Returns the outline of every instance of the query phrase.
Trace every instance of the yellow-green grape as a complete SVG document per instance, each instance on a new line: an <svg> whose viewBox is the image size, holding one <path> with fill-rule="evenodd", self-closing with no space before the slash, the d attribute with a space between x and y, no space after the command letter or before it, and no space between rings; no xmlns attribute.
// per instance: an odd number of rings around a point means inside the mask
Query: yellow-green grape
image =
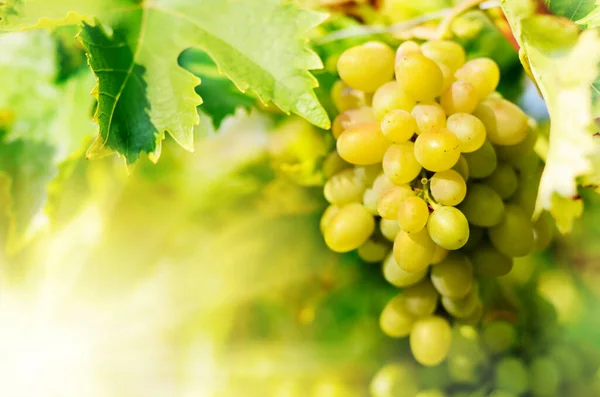
<svg viewBox="0 0 600 397"><path fill-rule="evenodd" d="M476 288L472 288L469 294L465 297L461 299L454 299L447 297L442 297L441 301L442 305L447 312L454 317L459 319L466 318L473 314L481 302Z"/></svg>
<svg viewBox="0 0 600 397"><path fill-rule="evenodd" d="M407 95L407 94L397 82L392 81L384 84L376 91L373 97L372 104L373 112L378 120L382 120L387 113L393 110L400 110L411 111L415 104L415 100Z"/></svg>
<svg viewBox="0 0 600 397"><path fill-rule="evenodd" d="M461 202L462 202L466 195L467 191L466 183L462 176L458 172L451 169L435 173L430 180L430 192L437 203L447 206L455 206Z"/></svg>
<svg viewBox="0 0 600 397"><path fill-rule="evenodd" d="M511 200L518 204L529 217L532 217L535 207L542 171L542 167L531 174L527 175L522 172L519 176L519 185L515 193L511 196Z"/></svg>
<svg viewBox="0 0 600 397"><path fill-rule="evenodd" d="M483 316L483 304L479 303L475 309L472 314L471 313L468 317L461 319L460 318L461 324L462 324L475 326L479 324Z"/></svg>
<svg viewBox="0 0 600 397"><path fill-rule="evenodd" d="M370 213L374 215L378 215L377 203L381 195L371 188L365 190L363 196L363 200L362 202L364 206Z"/></svg>
<svg viewBox="0 0 600 397"><path fill-rule="evenodd" d="M357 177L354 169L349 168L339 172L331 177L326 183L324 187L324 196L329 203L341 206L353 202L361 202L366 186L364 182Z"/></svg>
<svg viewBox="0 0 600 397"><path fill-rule="evenodd" d="M382 218L390 220L396 220L398 216L402 201L415 195L414 191L410 187L409 185L403 184L394 187L386 191L379 199L377 203L377 209L378 213Z"/></svg>
<svg viewBox="0 0 600 397"><path fill-rule="evenodd" d="M416 133L419 134L426 132L432 132L440 130L446 126L446 116L442 107L437 104L418 104L413 108L411 113L416 122L417 128Z"/></svg>
<svg viewBox="0 0 600 397"><path fill-rule="evenodd" d="M451 252L442 262L432 267L430 276L433 284L439 293L444 296L454 299L460 299L465 297L471 290L474 281L472 264L465 255L457 252Z"/></svg>
<svg viewBox="0 0 600 397"><path fill-rule="evenodd" d="M464 214L469 222L474 225L484 227L490 227L499 224L503 219L505 210L505 206L500 196L489 186L481 183L470 183L467 188L467 193L465 199L460 203L458 207Z"/></svg>
<svg viewBox="0 0 600 397"><path fill-rule="evenodd" d="M371 381L369 389L371 397L414 397L419 390L419 386L417 382L418 376L418 371L412 363L406 362L394 362L384 365L375 375Z"/></svg>
<svg viewBox="0 0 600 397"><path fill-rule="evenodd" d="M396 184L402 184L409 183L418 176L422 168L415 155L415 143L408 141L406 142L396 143L391 145L384 154L382 162L384 173L390 180Z"/></svg>
<svg viewBox="0 0 600 397"><path fill-rule="evenodd" d="M404 297L400 294L390 300L384 308L380 316L380 327L383 332L390 337L399 338L408 336L417 317L410 313L406 307L404 301Z"/></svg>
<svg viewBox="0 0 600 397"><path fill-rule="evenodd" d="M517 332L514 325L505 320L494 320L484 324L482 331L482 341L487 351L493 354L504 354L517 345Z"/></svg>
<svg viewBox="0 0 600 397"><path fill-rule="evenodd" d="M363 107L347 110L339 114L334 120L332 126L332 133L335 139L338 139L342 132L347 129L352 128L364 123L375 122L377 121L373 112L372 108L365 106L361 106Z"/></svg>
<svg viewBox="0 0 600 397"><path fill-rule="evenodd" d="M529 390L529 375L526 367L522 360L515 357L508 356L500 359L495 368L494 383L497 388L519 395L523 394Z"/></svg>
<svg viewBox="0 0 600 397"><path fill-rule="evenodd" d="M498 158L507 162L513 165L518 164L525 157L531 154L538 139L538 130L529 126L525 139L516 145L499 145L495 147Z"/></svg>
<svg viewBox="0 0 600 397"><path fill-rule="evenodd" d="M460 151L464 153L476 152L484 143L486 139L486 132L484 124L476 117L470 114L464 113L456 113L447 118L447 129L455 135L460 142Z"/></svg>
<svg viewBox="0 0 600 397"><path fill-rule="evenodd" d="M431 100L442 93L443 85L443 74L439 67L435 62L421 54L414 53L407 54L397 59L395 70L396 74L396 80L409 96L418 101L422 101Z"/></svg>
<svg viewBox="0 0 600 397"><path fill-rule="evenodd" d="M461 155L455 166L452 167L452 169L458 172L466 182L469 178L470 174L469 167L468 163L465 157Z"/></svg>
<svg viewBox="0 0 600 397"><path fill-rule="evenodd" d="M361 91L355 90L351 88L341 80L337 80L334 84L332 88L331 95L332 100L335 106L339 112L343 112L350 109L358 108L365 105L364 95Z"/></svg>
<svg viewBox="0 0 600 397"><path fill-rule="evenodd" d="M373 182L373 187L366 190L363 196L363 203L368 210L375 215L378 215L377 204L382 195L390 189L397 185L389 180L385 174L380 173ZM390 240L393 241L393 238Z"/></svg>
<svg viewBox="0 0 600 397"><path fill-rule="evenodd" d="M420 45L413 41L405 41L397 48L396 53L396 63L402 58L407 55L412 54L422 54L421 50Z"/></svg>
<svg viewBox="0 0 600 397"><path fill-rule="evenodd" d="M440 104L448 115L456 113L472 113L476 108L479 101L477 92L474 86L467 81L458 80L452 83L442 94L440 98Z"/></svg>
<svg viewBox="0 0 600 397"><path fill-rule="evenodd" d="M537 357L532 361L530 366L531 378L531 394L535 397L551 397L556 396L560 386L561 380L561 373L559 367L555 361L547 357Z"/></svg>
<svg viewBox="0 0 600 397"><path fill-rule="evenodd" d="M562 376L565 382L569 384L581 382L582 374L584 370L582 361L577 352L568 345L560 344L556 344L550 347L549 355L555 362L559 364Z"/></svg>
<svg viewBox="0 0 600 397"><path fill-rule="evenodd" d="M373 263L377 263L383 261L387 256L391 250L390 245L386 242L369 239L362 245L358 248L357 252L360 258L366 262Z"/></svg>
<svg viewBox="0 0 600 397"><path fill-rule="evenodd" d="M396 238L400 230L400 226L398 224L397 220L393 220L381 219L379 227L382 234L387 240L393 242Z"/></svg>
<svg viewBox="0 0 600 397"><path fill-rule="evenodd" d="M462 248L463 251L470 252L478 248L479 244L482 240L484 236L484 229L480 227L470 224L469 227L470 229L469 238L466 244Z"/></svg>
<svg viewBox="0 0 600 397"><path fill-rule="evenodd" d="M534 246L533 227L530 219L520 207L513 204L507 204L505 207L505 213L502 221L498 224L488 229L488 235L493 246L499 251L509 257L519 257L524 256L530 253Z"/></svg>
<svg viewBox="0 0 600 397"><path fill-rule="evenodd" d="M542 251L549 247L550 243L552 242L554 230L552 217L549 213L544 211L534 223L534 235L535 251Z"/></svg>
<svg viewBox="0 0 600 397"><path fill-rule="evenodd" d="M438 245L436 245L434 254L430 264L435 265L441 263L442 260L446 258L449 252L449 251L442 247Z"/></svg>
<svg viewBox="0 0 600 397"><path fill-rule="evenodd" d="M454 74L452 70L447 66L443 64L438 64L439 67L442 73L443 79L442 92L445 92L451 85L455 80Z"/></svg>
<svg viewBox="0 0 600 397"><path fill-rule="evenodd" d="M350 87L366 92L373 92L379 87L393 78L394 71L395 55L394 51L384 43L376 42L369 42L361 45L353 47L343 52L338 60L337 67L340 78Z"/></svg>
<svg viewBox="0 0 600 397"><path fill-rule="evenodd" d="M348 129L341 134L337 141L337 151L344 160L352 164L361 165L365 165L374 164L382 161L384 155L390 144L385 138L381 132L379 123L374 122L361 124L355 127Z"/></svg>
<svg viewBox="0 0 600 397"><path fill-rule="evenodd" d="M510 165L500 162L492 174L485 178L483 182L494 189L499 195L504 200L512 196L516 191L519 184L518 177L514 169Z"/></svg>
<svg viewBox="0 0 600 397"><path fill-rule="evenodd" d="M327 226L338 212L340 209L340 207L333 205L329 205L321 217L320 224L320 229L323 234Z"/></svg>
<svg viewBox="0 0 600 397"><path fill-rule="evenodd" d="M448 40L432 40L421 45L421 50L424 55L429 58L440 64L444 64L454 71L458 70L462 66L464 65L466 58L465 50L458 43Z"/></svg>
<svg viewBox="0 0 600 397"><path fill-rule="evenodd" d="M362 181L367 185L371 186L374 182L377 177L382 173L382 168L381 164L371 164L373 165L359 166L355 166L355 173L357 178Z"/></svg>
<svg viewBox="0 0 600 397"><path fill-rule="evenodd" d="M415 284L424 279L427 273L427 269L420 272L414 273L410 273L405 271L400 268L396 262L393 254L390 254L386 259L383 264L383 274L385 279L391 284L397 287L402 288L410 286Z"/></svg>
<svg viewBox="0 0 600 397"><path fill-rule="evenodd" d="M384 136L389 140L393 142L402 142L410 140L416 131L417 126L415 120L409 112L399 109L392 110L385 114L381 123L381 128Z"/></svg>
<svg viewBox="0 0 600 397"><path fill-rule="evenodd" d="M449 206L442 206L434 211L429 217L427 224L427 230L433 241L438 245L448 250L457 250L466 244L469 236L469 225L467 219L459 209Z"/></svg>
<svg viewBox="0 0 600 397"><path fill-rule="evenodd" d="M430 315L435 312L438 302L438 293L429 279L425 279L418 283L405 289L402 294L404 298L404 304L407 310L416 317L422 317Z"/></svg>
<svg viewBox="0 0 600 397"><path fill-rule="evenodd" d="M442 390L438 389L426 389L428 390L423 390L418 392L415 396L416 397L447 397L447 396Z"/></svg>
<svg viewBox="0 0 600 397"><path fill-rule="evenodd" d="M421 198L413 195L412 197L408 197L399 203L398 210L396 213L397 219L401 229L408 233L413 233L422 230L425 226L429 217L429 209L427 203Z"/></svg>
<svg viewBox="0 0 600 397"><path fill-rule="evenodd" d="M474 250L470 257L475 272L478 276L485 277L499 277L507 274L513 269L513 259L501 253L491 245L488 242L480 245L476 250Z"/></svg>
<svg viewBox="0 0 600 397"><path fill-rule="evenodd" d="M351 167L351 165L342 159L337 152L338 151L333 151L328 155L323 162L322 169L324 177L328 179L337 173L347 168Z"/></svg>
<svg viewBox="0 0 600 397"><path fill-rule="evenodd" d="M430 316L417 320L414 324L410 336L409 342L412 353L416 361L425 366L434 366L440 364L447 356L450 348L452 337L452 333L450 325L447 320L439 316Z"/></svg>
<svg viewBox="0 0 600 397"><path fill-rule="evenodd" d="M407 272L418 273L424 270L429 266L435 250L435 244L429 235L426 229L413 233L408 233L402 230L398 233L394 242L393 250L396 261L402 270Z"/></svg>
<svg viewBox="0 0 600 397"><path fill-rule="evenodd" d="M479 58L468 61L455 73L455 77L459 80L469 81L475 88L478 94L478 99L482 100L495 91L500 79L500 71L498 66L492 59L486 58Z"/></svg>
<svg viewBox="0 0 600 397"><path fill-rule="evenodd" d="M426 132L419 135L416 140L414 146L414 154L419 164L429 171L438 172L447 170L453 167L457 162L460 156L460 142L455 135L450 132L446 129L442 129L434 132Z"/></svg>
<svg viewBox="0 0 600 397"><path fill-rule="evenodd" d="M499 145L515 145L525 140L529 128L527 115L516 105L506 100L499 98L487 99L478 106L474 113L483 123L486 127L488 139L494 144Z"/></svg>
<svg viewBox="0 0 600 397"><path fill-rule="evenodd" d="M336 252L348 252L357 248L365 242L373 232L375 227L375 223L373 217L361 204L356 203L352 203L340 208L327 224L323 232L327 246L332 250Z"/></svg>
<svg viewBox="0 0 600 397"><path fill-rule="evenodd" d="M475 178L484 178L492 174L492 172L497 168L497 157L494 148L489 141L486 140L482 146L474 152L468 153L462 153L468 164L470 177Z"/></svg>

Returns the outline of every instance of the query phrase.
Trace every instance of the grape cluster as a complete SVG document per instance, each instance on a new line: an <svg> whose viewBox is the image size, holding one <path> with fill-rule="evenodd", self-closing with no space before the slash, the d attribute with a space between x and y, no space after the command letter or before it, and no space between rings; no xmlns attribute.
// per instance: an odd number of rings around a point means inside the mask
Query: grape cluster
<svg viewBox="0 0 600 397"><path fill-rule="evenodd" d="M391 284L405 289L387 304L381 315L380 324L384 334L398 338L409 336L411 349L417 361L428 366L438 365L449 353L452 330L448 318L455 318L467 323L478 323L483 311L478 289L478 278L503 276L513 268L513 257L520 257L549 244L553 225L545 215L533 224L531 220L542 165L533 148L537 137L534 125L520 108L495 92L500 78L499 68L493 60L486 58L467 60L464 49L454 41L438 40L419 44L407 40L395 51L381 42L371 42L351 48L341 54L337 65L340 78L332 90L332 98L341 113L335 118L332 128L337 150L326 158L322 168L328 180L324 188L324 196L330 203L321 220L321 231L329 248L337 252L348 252L357 249L360 257L369 262L383 261L384 276Z"/></svg>

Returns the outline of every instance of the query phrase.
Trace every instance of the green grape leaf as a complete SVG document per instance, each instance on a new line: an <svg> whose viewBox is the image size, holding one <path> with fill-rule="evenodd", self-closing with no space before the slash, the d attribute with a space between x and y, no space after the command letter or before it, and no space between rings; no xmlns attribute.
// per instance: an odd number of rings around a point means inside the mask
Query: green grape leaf
<svg viewBox="0 0 600 397"><path fill-rule="evenodd" d="M552 14L564 17L579 23L579 20L587 16L597 8L597 0L545 0L544 2L549 10Z"/></svg>

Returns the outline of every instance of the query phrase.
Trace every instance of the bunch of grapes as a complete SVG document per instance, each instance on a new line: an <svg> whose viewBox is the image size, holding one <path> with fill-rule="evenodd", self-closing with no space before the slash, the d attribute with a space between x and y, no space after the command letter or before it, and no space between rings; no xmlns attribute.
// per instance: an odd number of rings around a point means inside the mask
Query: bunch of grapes
<svg viewBox="0 0 600 397"><path fill-rule="evenodd" d="M332 97L341 113L334 120L332 131L338 149L325 160L323 168L328 180L324 188L324 196L331 204L322 217L321 228L326 244L335 252L347 252L357 249L360 257L369 262L383 261L384 276L391 284L405 289L390 301L381 314L380 323L383 333L398 338L409 336L412 353L417 361L428 366L437 365L446 358L450 349L452 330L449 318L469 324L478 323L483 311L478 286L478 278L503 276L512 269L513 259L549 245L552 234L552 223L545 215L533 224L531 220L542 163L533 150L537 135L534 124L518 106L504 99L495 91L500 79L500 70L493 60L481 57L467 61L464 49L453 41L438 40L419 44L407 40L395 52L384 43L371 42L348 49L340 57L337 65L340 79L333 88Z"/></svg>

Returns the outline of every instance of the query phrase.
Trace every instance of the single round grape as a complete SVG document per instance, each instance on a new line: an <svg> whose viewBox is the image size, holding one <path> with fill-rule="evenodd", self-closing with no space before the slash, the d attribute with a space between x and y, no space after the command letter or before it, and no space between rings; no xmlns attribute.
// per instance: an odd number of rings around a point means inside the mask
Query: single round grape
<svg viewBox="0 0 600 397"><path fill-rule="evenodd" d="M393 220L381 219L380 222L380 230L383 236L389 241L393 242L400 230L400 226L398 224L397 220Z"/></svg>
<svg viewBox="0 0 600 397"><path fill-rule="evenodd" d="M418 43L409 40L404 42L399 45L396 51L396 63L403 57L410 54L422 54L420 46Z"/></svg>
<svg viewBox="0 0 600 397"><path fill-rule="evenodd" d="M542 168L530 175L526 175L522 173L519 176L519 185L515 193L511 197L511 201L519 205L528 217L532 217L535 208L541 176Z"/></svg>
<svg viewBox="0 0 600 397"><path fill-rule="evenodd" d="M410 140L416 131L417 126L416 122L411 113L400 109L388 111L381 121L381 128L384 135L387 139L393 142L404 142Z"/></svg>
<svg viewBox="0 0 600 397"><path fill-rule="evenodd" d="M466 243L461 250L469 252L473 251L478 249L479 245L483 238L485 233L483 228L469 224L469 238Z"/></svg>
<svg viewBox="0 0 600 397"><path fill-rule="evenodd" d="M469 227L467 219L459 209L449 206L444 206L435 210L429 217L427 224L427 230L433 241L438 245L448 250L457 250L466 244L469 236Z"/></svg>
<svg viewBox="0 0 600 397"><path fill-rule="evenodd" d="M327 246L332 250L336 252L348 252L357 248L365 242L373 232L375 227L375 223L373 217L361 204L356 203L352 203L340 208L327 224L323 232Z"/></svg>
<svg viewBox="0 0 600 397"><path fill-rule="evenodd" d="M361 202L366 188L365 183L358 178L357 177L354 169L348 168L337 173L328 180L324 187L324 196L329 203L341 206L353 202Z"/></svg>
<svg viewBox="0 0 600 397"><path fill-rule="evenodd" d="M392 81L381 86L374 94L372 102L372 107L375 115L378 120L383 120L386 114L393 110L404 110L410 112L416 103L415 100L408 95L397 82Z"/></svg>
<svg viewBox="0 0 600 397"><path fill-rule="evenodd" d="M444 171L435 173L430 180L430 192L437 203L447 206L455 206L461 202L465 198L467 190L466 184L464 179L457 171L451 170Z"/></svg>
<svg viewBox="0 0 600 397"><path fill-rule="evenodd" d="M438 245L436 245L435 250L431 263L433 265L439 264L441 261L447 257L449 251L442 247Z"/></svg>
<svg viewBox="0 0 600 397"><path fill-rule="evenodd" d="M434 132L428 132L420 134L417 138L414 145L414 155L421 166L430 171L436 172L448 170L456 164L460 156L460 143L456 136L446 129L442 129Z"/></svg>
<svg viewBox="0 0 600 397"><path fill-rule="evenodd" d="M446 116L442 107L436 103L434 104L417 104L412 110L411 114L416 122L417 128L415 133L419 134L426 132L433 132L441 129L446 126Z"/></svg>
<svg viewBox="0 0 600 397"><path fill-rule="evenodd" d="M537 357L532 362L530 367L531 375L531 392L534 397L550 397L555 396L559 389L561 381L561 373L556 362L548 357Z"/></svg>
<svg viewBox="0 0 600 397"><path fill-rule="evenodd" d="M438 67L440 68L443 77L442 92L445 92L451 85L455 80L454 73L449 67L444 64L442 64L438 63Z"/></svg>
<svg viewBox="0 0 600 397"><path fill-rule="evenodd" d="M438 389L429 389L427 390L423 390L418 392L415 396L416 397L447 397L447 396L442 390Z"/></svg>
<svg viewBox="0 0 600 397"><path fill-rule="evenodd" d="M426 269L430 263L435 250L435 244L431 239L426 229L413 233L408 233L402 230L398 234L394 242L393 252L397 263L406 272L418 273Z"/></svg>
<svg viewBox="0 0 600 397"><path fill-rule="evenodd" d="M372 397L414 397L419 390L419 386L417 382L418 376L418 372L414 365L408 362L394 362L384 365L375 375L371 381L369 390Z"/></svg>
<svg viewBox="0 0 600 397"><path fill-rule="evenodd" d="M371 164L373 165L357 166L354 167L356 177L367 185L369 186L373 185L374 181L382 174L382 168L381 164Z"/></svg>
<svg viewBox="0 0 600 397"><path fill-rule="evenodd" d="M534 246L533 227L529 218L521 208L513 204L507 204L505 207L505 214L501 222L488 230L488 235L493 246L500 252L510 257L519 257L524 256L530 253Z"/></svg>
<svg viewBox="0 0 600 397"><path fill-rule="evenodd" d="M414 273L410 273L405 271L400 268L396 262L393 254L390 254L384 262L383 267L383 274L385 279L391 284L397 287L402 288L410 286L415 284L422 280L427 275L427 269L420 272Z"/></svg>
<svg viewBox="0 0 600 397"><path fill-rule="evenodd" d="M485 183L496 191L502 199L506 199L512 196L518 188L519 181L516 173L510 165L503 163L499 163L494 172L483 181Z"/></svg>
<svg viewBox="0 0 600 397"><path fill-rule="evenodd" d="M500 196L489 186L481 183L470 183L467 187L467 193L465 199L460 203L458 207L464 214L469 222L474 225L484 227L490 227L499 224L503 219L505 211L505 206Z"/></svg>
<svg viewBox="0 0 600 397"><path fill-rule="evenodd" d="M415 194L409 185L403 184L405 185L399 185L392 188L385 192L380 198L377 203L377 209L378 213L382 218L392 220L398 219L398 212L404 200L414 196Z"/></svg>
<svg viewBox="0 0 600 397"><path fill-rule="evenodd" d="M324 177L328 179L337 173L347 168L351 168L351 165L342 159L337 152L338 151L333 151L326 157L323 163L322 168L323 173Z"/></svg>
<svg viewBox="0 0 600 397"><path fill-rule="evenodd" d="M424 101L433 99L441 94L443 86L443 75L439 67L435 62L421 54L413 53L404 55L397 60L395 69L397 82L402 86L408 95L418 101Z"/></svg>
<svg viewBox="0 0 600 397"><path fill-rule="evenodd" d="M447 66L454 71L455 71L465 64L466 56L465 50L457 42L446 40L432 40L421 45L421 50L423 54L430 59Z"/></svg>
<svg viewBox="0 0 600 397"><path fill-rule="evenodd" d="M466 182L469 178L470 174L469 167L468 163L465 157L461 155L459 159L455 165L451 168L459 173Z"/></svg>
<svg viewBox="0 0 600 397"><path fill-rule="evenodd" d="M485 347L491 354L503 354L517 346L517 332L513 324L505 320L494 320L484 324L482 332L482 340Z"/></svg>
<svg viewBox="0 0 600 397"><path fill-rule="evenodd" d="M351 88L341 80L337 80L334 84L331 91L331 97L333 102L335 106L339 112L343 112L347 110L352 109L358 108L365 105L364 95L361 91L357 90Z"/></svg>
<svg viewBox="0 0 600 397"><path fill-rule="evenodd" d="M415 143L408 141L407 142L395 143L388 148L383 157L383 169L385 174L390 180L396 184L400 184L409 183L418 176L422 168L415 156Z"/></svg>
<svg viewBox="0 0 600 397"><path fill-rule="evenodd" d="M535 251L542 251L546 249L551 244L553 237L554 230L552 217L549 213L544 211L534 223L534 235Z"/></svg>
<svg viewBox="0 0 600 397"><path fill-rule="evenodd" d="M374 92L379 86L393 79L395 59L395 53L390 47L383 43L377 42L370 42L350 48L343 52L340 56L337 63L337 69L341 79L352 88L360 90L364 92Z"/></svg>
<svg viewBox="0 0 600 397"><path fill-rule="evenodd" d="M371 188L365 190L362 201L364 207L373 215L378 215L377 204L381 196L381 195Z"/></svg>
<svg viewBox="0 0 600 397"><path fill-rule="evenodd" d="M470 177L475 178L484 178L490 176L497 166L497 157L494 148L489 141L486 140L482 146L474 152L468 153L463 153L469 167Z"/></svg>
<svg viewBox="0 0 600 397"><path fill-rule="evenodd" d="M454 299L460 299L465 297L470 291L473 285L473 272L472 265L466 256L457 252L452 252L440 263L432 267L431 274L431 279L433 284L441 295Z"/></svg>
<svg viewBox="0 0 600 397"><path fill-rule="evenodd" d="M430 316L418 320L414 323L409 340L411 351L416 361L425 366L435 366L442 362L447 356L450 346L452 338L452 333L450 325L447 320L439 316Z"/></svg>
<svg viewBox="0 0 600 397"><path fill-rule="evenodd" d="M464 113L456 113L447 118L447 129L456 136L460 142L460 151L464 153L469 153L474 152L480 148L484 143L486 139L486 131L483 123L476 117L470 114Z"/></svg>
<svg viewBox="0 0 600 397"><path fill-rule="evenodd" d="M476 310L477 306L481 303L478 294L473 292L473 289L466 297L459 299L454 299L447 297L442 297L441 301L442 305L447 312L456 318L465 318L470 316Z"/></svg>
<svg viewBox="0 0 600 397"><path fill-rule="evenodd" d="M530 154L533 150L538 138L538 132L537 128L533 128L530 126L527 131L525 139L516 145L499 145L495 147L498 158L503 160L513 165L520 162L524 157Z"/></svg>
<svg viewBox="0 0 600 397"><path fill-rule="evenodd" d="M382 161L384 155L390 144L385 138L381 132L379 123L364 123L355 127L345 130L340 136L337 141L337 150L341 158L352 164L361 165L365 165L374 164Z"/></svg>
<svg viewBox="0 0 600 397"><path fill-rule="evenodd" d="M429 279L425 279L418 283L405 289L403 293L404 299L404 304L407 310L416 317L424 317L433 314L437 306L438 300L438 294L433 285Z"/></svg>
<svg viewBox="0 0 600 397"><path fill-rule="evenodd" d="M373 182L373 188L376 192L381 194L384 193L395 186L397 186L382 172L377 176Z"/></svg>
<svg viewBox="0 0 600 397"><path fill-rule="evenodd" d="M339 114L334 120L332 126L332 133L335 139L338 139L341 134L347 129L356 127L364 123L376 122L377 121L371 107L363 106L363 107L347 110Z"/></svg>
<svg viewBox="0 0 600 397"><path fill-rule="evenodd" d="M398 210L396 213L397 218L401 229L408 233L413 233L422 230L425 226L429 217L429 209L427 203L422 198L415 196L405 198L405 199L399 203Z"/></svg>
<svg viewBox="0 0 600 397"><path fill-rule="evenodd" d="M451 115L457 113L472 113L476 108L479 102L477 91L473 85L467 81L458 80L452 83L442 94L440 98L440 103L447 115Z"/></svg>
<svg viewBox="0 0 600 397"><path fill-rule="evenodd" d="M327 226L338 212L340 209L340 207L333 205L329 205L321 217L320 224L320 229L323 234L325 232L324 231Z"/></svg>
<svg viewBox="0 0 600 397"><path fill-rule="evenodd" d="M406 307L404 302L404 298L402 295L398 295L389 301L382 311L380 318L380 327L385 334L391 337L398 338L408 336L411 331L416 318L416 317L409 312Z"/></svg>
<svg viewBox="0 0 600 397"><path fill-rule="evenodd" d="M470 82L475 88L478 94L478 99L482 100L495 91L500 79L500 71L498 66L492 59L486 58L479 58L468 61L455 73L456 79Z"/></svg>
<svg viewBox="0 0 600 397"><path fill-rule="evenodd" d="M528 130L528 119L525 113L519 107L508 101L500 98L487 99L478 106L474 113L483 123L486 128L488 138L493 144L500 145L515 145L525 140Z"/></svg>
<svg viewBox="0 0 600 397"><path fill-rule="evenodd" d="M461 323L467 325L477 326L480 322L483 316L483 304L479 303L473 312L467 317L460 319Z"/></svg>
<svg viewBox="0 0 600 397"><path fill-rule="evenodd" d="M519 395L523 394L529 390L529 375L525 365L519 358L509 356L501 359L497 364L495 368L495 386L500 389Z"/></svg>
<svg viewBox="0 0 600 397"><path fill-rule="evenodd" d="M480 245L476 250L474 250L470 257L472 263L476 274L483 277L499 277L507 274L513 269L513 259L501 253L491 245L488 243Z"/></svg>
<svg viewBox="0 0 600 397"><path fill-rule="evenodd" d="M357 252L360 258L366 262L373 263L377 263L383 261L391 251L390 245L386 242L369 239L363 244L358 248Z"/></svg>

